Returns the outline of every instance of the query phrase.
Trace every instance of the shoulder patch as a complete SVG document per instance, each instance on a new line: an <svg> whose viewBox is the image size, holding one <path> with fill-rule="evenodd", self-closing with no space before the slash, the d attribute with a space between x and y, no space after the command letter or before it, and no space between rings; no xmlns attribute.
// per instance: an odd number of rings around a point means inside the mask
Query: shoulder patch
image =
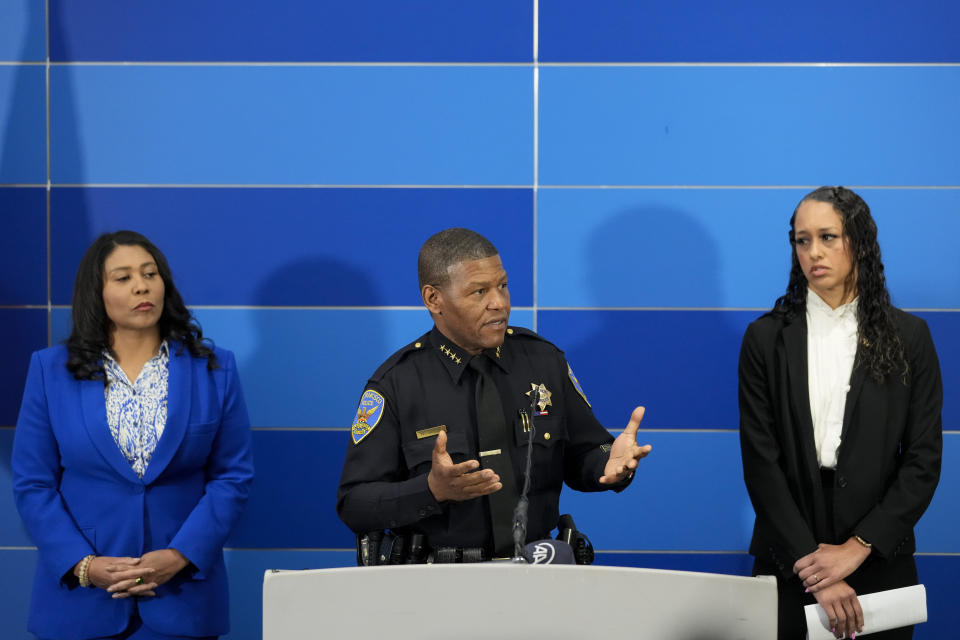
<svg viewBox="0 0 960 640"><path fill-rule="evenodd" d="M574 387L578 393L582 398L587 405L592 408L592 406L589 402L578 380L574 374L569 364L567 362L568 375Z"/></svg>
<svg viewBox="0 0 960 640"><path fill-rule="evenodd" d="M366 390L362 395L358 409L351 427L351 434L354 445L358 444L364 438L376 427L382 416L385 401L383 396L377 392L372 390Z"/></svg>

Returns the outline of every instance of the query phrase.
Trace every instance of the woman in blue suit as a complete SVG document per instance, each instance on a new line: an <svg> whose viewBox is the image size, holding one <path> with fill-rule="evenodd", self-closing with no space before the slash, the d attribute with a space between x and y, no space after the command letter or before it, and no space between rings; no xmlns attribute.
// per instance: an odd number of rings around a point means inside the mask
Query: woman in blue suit
<svg viewBox="0 0 960 640"><path fill-rule="evenodd" d="M88 249L79 266L73 296L71 336L66 343L36 352L32 357L14 439L12 466L16 504L39 551L28 628L43 639L129 638L144 639L215 637L228 631L227 579L222 550L225 541L242 511L253 475L250 425L232 353L207 343L174 285L165 256L145 237L128 230L100 236Z"/></svg>

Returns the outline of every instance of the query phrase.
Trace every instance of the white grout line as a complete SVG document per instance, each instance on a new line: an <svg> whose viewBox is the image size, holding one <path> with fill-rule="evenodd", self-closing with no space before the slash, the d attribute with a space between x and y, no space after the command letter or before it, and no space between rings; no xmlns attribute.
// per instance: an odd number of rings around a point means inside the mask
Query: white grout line
<svg viewBox="0 0 960 640"><path fill-rule="evenodd" d="M52 174L51 169L51 138L50 77L51 73L50 52L50 17L49 0L45 0L45 81L46 159L46 182L45 187L46 223L45 236L46 246L47 324L47 346L53 345L52 318L52 282L51 199Z"/></svg>
<svg viewBox="0 0 960 640"><path fill-rule="evenodd" d="M222 189L226 188L237 189L532 189L531 185L524 184L508 185L493 184L489 185L481 184L320 184L298 183L283 184L273 183L253 183L249 184L239 183L59 183L54 186L60 188L166 188L189 189Z"/></svg>
<svg viewBox="0 0 960 640"><path fill-rule="evenodd" d="M513 306L512 311L531 311L535 313L543 311L574 311L578 312L609 311L623 311L627 312L648 311L689 312L764 312L770 310L770 307L570 307L548 306ZM319 305L315 306L295 305L288 306L278 305L188 305L189 309L204 310L276 310L280 311L303 310L332 311L421 311L425 308L421 306L335 306ZM40 309L69 310L72 305L55 304L51 305L0 305L0 309ZM901 310L912 313L953 313L960 312L960 308L912 308L906 307Z"/></svg>
<svg viewBox="0 0 960 640"><path fill-rule="evenodd" d="M538 197L539 175L539 37L539 0L533 0L533 88L533 153L532 224L532 280L533 323L532 330L537 332L538 324L538 279L537 275L538 259Z"/></svg>
<svg viewBox="0 0 960 640"><path fill-rule="evenodd" d="M769 311L771 307L576 307L544 306L540 310L553 311L663 311L743 311L762 312Z"/></svg>
<svg viewBox="0 0 960 640"><path fill-rule="evenodd" d="M322 61L302 62L287 61L279 62L245 61L137 61L130 62L111 61L55 61L53 66L74 67L195 67L207 68L228 67L326 68L348 67L365 68L404 68L442 68L455 67L478 68L523 68L532 66L531 62L427 62L405 61L377 62Z"/></svg>
<svg viewBox="0 0 960 640"><path fill-rule="evenodd" d="M323 184L297 183L284 184L272 183L53 183L52 188L107 188L130 189L155 188L160 189L466 189L497 189L610 190L811 190L823 185L594 185L550 185L540 184L537 179L534 184ZM845 185L854 190L960 190L960 185ZM0 183L2 188L45 188L47 183ZM537 120L535 134L539 138ZM538 166L538 157L534 160ZM534 72L539 76L539 69Z"/></svg>
<svg viewBox="0 0 960 640"><path fill-rule="evenodd" d="M960 63L954 62L945 63L941 62L933 63L916 62L902 63L856 62L653 62L633 61L631 62L555 62L541 63L542 66L553 67L608 67L631 68L657 68L661 67L674 68L680 67L733 68L912 68L923 67L942 68L959 67Z"/></svg>
<svg viewBox="0 0 960 640"><path fill-rule="evenodd" d="M585 190L594 189L623 190L808 190L815 189L823 185L538 185L543 189L554 189L558 190L569 189ZM860 190L956 190L960 189L960 185L844 185L851 189Z"/></svg>
<svg viewBox="0 0 960 640"><path fill-rule="evenodd" d="M652 62L645 61L615 62L435 62L400 61L380 62L324 61L301 62L289 61L272 62L252 61L58 61L50 64L59 67L275 67L307 68L352 67L400 67L423 68L466 67L501 67L508 68L542 66L547 67L602 68L606 67L623 68L951 68L960 67L960 62L917 62L895 63L867 62ZM41 66L43 61L0 61L0 66Z"/></svg>

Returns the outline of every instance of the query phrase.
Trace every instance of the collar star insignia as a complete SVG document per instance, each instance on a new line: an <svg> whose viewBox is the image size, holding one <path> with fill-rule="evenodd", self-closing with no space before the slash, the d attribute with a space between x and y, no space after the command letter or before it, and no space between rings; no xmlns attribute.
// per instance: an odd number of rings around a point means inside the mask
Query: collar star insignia
<svg viewBox="0 0 960 640"><path fill-rule="evenodd" d="M500 359L501 357L501 346L497 345L495 355L497 359Z"/></svg>
<svg viewBox="0 0 960 640"><path fill-rule="evenodd" d="M537 392L537 405L540 412L544 412L547 406L552 406L552 392L548 390L544 384L531 383L531 390L524 394L529 397L534 393Z"/></svg>
<svg viewBox="0 0 960 640"><path fill-rule="evenodd" d="M462 358L457 356L453 350L446 347L446 345L440 345L439 350L448 357L456 364L460 365L462 362Z"/></svg>

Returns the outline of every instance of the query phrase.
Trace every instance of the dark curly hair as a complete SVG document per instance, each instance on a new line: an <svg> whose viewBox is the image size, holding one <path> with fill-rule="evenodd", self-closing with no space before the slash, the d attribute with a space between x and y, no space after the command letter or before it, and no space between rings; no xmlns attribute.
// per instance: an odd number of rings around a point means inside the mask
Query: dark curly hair
<svg viewBox="0 0 960 640"><path fill-rule="evenodd" d="M808 284L797 257L795 242L795 219L800 205L807 201L830 203L841 218L844 239L848 244L855 267L855 282L851 283L858 297L857 314L859 341L856 358L856 366L865 366L874 380L881 382L891 373L899 373L903 381L907 381L907 364L899 331L893 317L893 308L886 284L880 248L877 239L877 228L868 206L858 194L842 186L832 187L825 186L817 189L803 197L790 219L789 239L792 246L792 266L785 294L776 300L771 314L791 319L805 313Z"/></svg>
<svg viewBox="0 0 960 640"><path fill-rule="evenodd" d="M101 356L105 350L113 355L111 340L112 323L107 315L103 299L105 259L119 246L140 246L148 252L154 260L165 288L163 308L158 324L159 338L180 341L180 354L185 346L194 357L207 357L207 369L216 369L218 364L211 342L203 337L201 328L187 308L174 284L169 266L163 253L144 236L134 231L121 230L99 236L86 251L78 267L72 299L72 332L66 343L68 353L67 368L77 380L106 379Z"/></svg>

